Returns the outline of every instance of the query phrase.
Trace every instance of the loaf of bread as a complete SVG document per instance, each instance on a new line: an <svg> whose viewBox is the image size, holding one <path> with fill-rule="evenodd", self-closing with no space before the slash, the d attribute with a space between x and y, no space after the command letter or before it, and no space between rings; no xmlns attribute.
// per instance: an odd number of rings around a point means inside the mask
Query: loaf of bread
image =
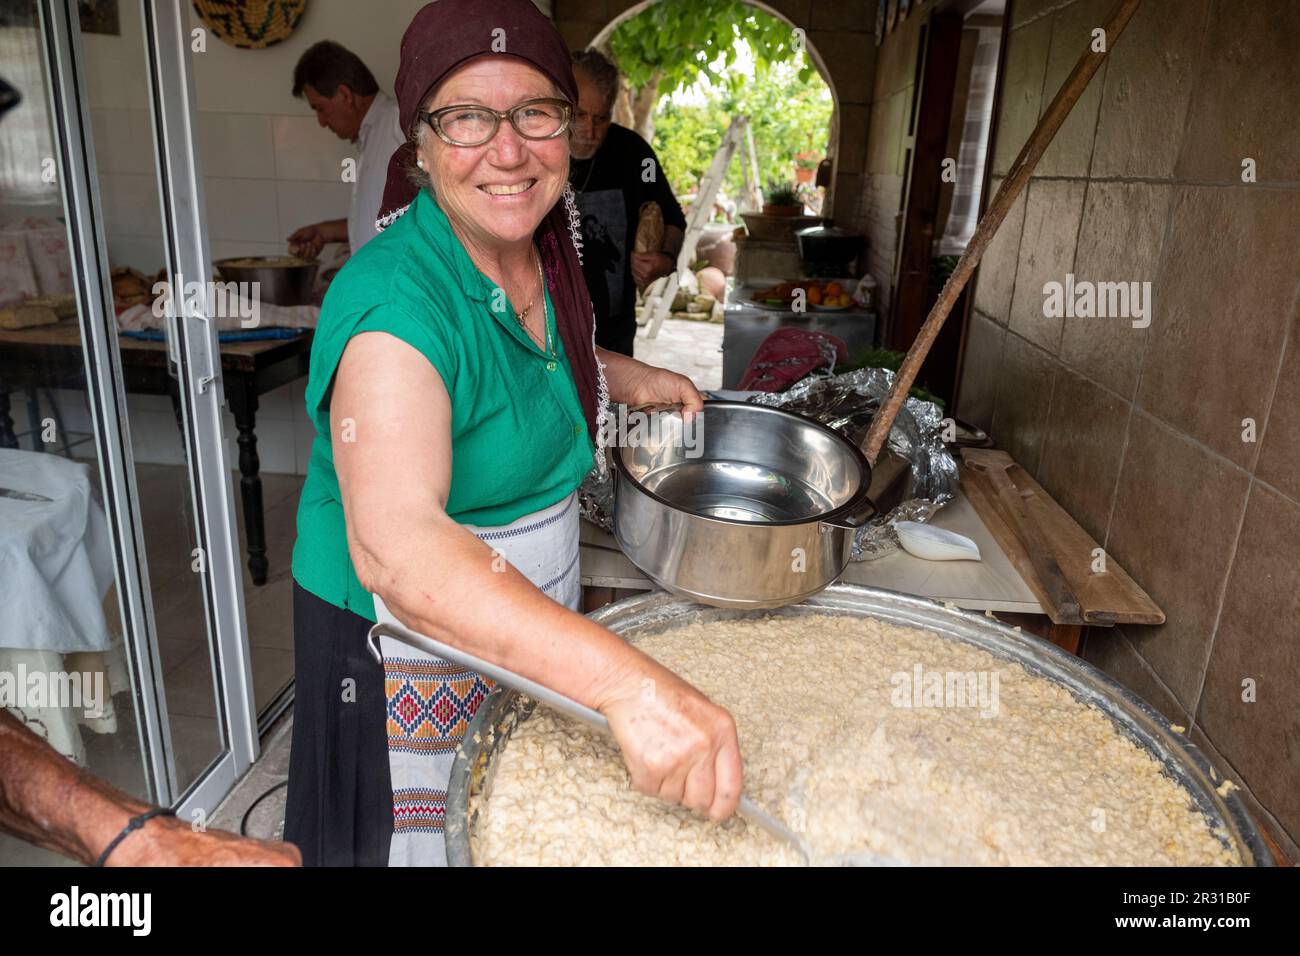
<svg viewBox="0 0 1300 956"><path fill-rule="evenodd" d="M665 227L661 208L657 202L647 201L640 206L638 224L634 242L633 253L657 253L663 251L663 247Z"/></svg>
<svg viewBox="0 0 1300 956"><path fill-rule="evenodd" d="M0 309L0 329L13 331L57 323L60 319L55 310L45 305L27 303L22 305Z"/></svg>

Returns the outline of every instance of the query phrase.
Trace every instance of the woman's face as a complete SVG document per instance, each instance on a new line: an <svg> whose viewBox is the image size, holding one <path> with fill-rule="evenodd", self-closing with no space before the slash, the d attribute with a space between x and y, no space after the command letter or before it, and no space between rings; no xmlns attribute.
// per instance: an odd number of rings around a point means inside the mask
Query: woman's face
<svg viewBox="0 0 1300 956"><path fill-rule="evenodd" d="M430 176L439 204L461 236L481 246L494 247L530 240L539 223L560 197L568 175L569 149L567 133L545 141L523 139L508 121L502 120L493 138L480 146L462 147L447 144L426 123L418 153ZM425 112L460 104L482 105L504 112L529 99L562 96L545 74L511 56L490 56L474 60L447 78L423 107Z"/></svg>

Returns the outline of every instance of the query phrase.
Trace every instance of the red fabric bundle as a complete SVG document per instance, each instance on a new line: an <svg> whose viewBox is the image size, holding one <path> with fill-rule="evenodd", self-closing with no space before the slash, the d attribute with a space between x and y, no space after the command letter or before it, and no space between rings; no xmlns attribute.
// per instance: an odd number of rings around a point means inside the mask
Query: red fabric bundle
<svg viewBox="0 0 1300 956"><path fill-rule="evenodd" d="M847 361L848 355L845 341L826 333L786 327L774 331L762 342L748 365L744 376L738 386L739 390L754 390L768 392L784 391L818 368L829 367Z"/></svg>

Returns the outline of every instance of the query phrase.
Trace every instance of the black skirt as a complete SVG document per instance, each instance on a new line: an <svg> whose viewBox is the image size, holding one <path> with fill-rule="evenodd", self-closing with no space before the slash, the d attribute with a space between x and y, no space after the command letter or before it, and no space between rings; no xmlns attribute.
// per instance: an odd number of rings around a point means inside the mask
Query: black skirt
<svg viewBox="0 0 1300 956"><path fill-rule="evenodd" d="M383 667L365 648L370 622L352 612L337 608L294 583L294 639L295 697L284 837L300 849L305 866L386 866L393 829L393 804L386 735L386 702Z"/></svg>

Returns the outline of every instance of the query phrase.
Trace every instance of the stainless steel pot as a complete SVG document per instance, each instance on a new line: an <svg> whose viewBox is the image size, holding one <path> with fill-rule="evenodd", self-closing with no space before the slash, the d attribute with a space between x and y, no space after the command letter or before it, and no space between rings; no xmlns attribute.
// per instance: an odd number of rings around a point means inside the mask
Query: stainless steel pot
<svg viewBox="0 0 1300 956"><path fill-rule="evenodd" d="M838 583L805 602L772 612L780 616L833 615L867 618L923 629L979 648L1000 659L1015 662L1034 674L1064 687L1074 698L1104 713L1122 734L1159 764L1164 774L1186 790L1218 840L1238 853L1243 866L1272 866L1272 857L1238 793L1228 790L1221 793L1222 780L1187 737L1170 729L1169 720L1097 668L1048 643L980 615L943 606L927 599ZM484 700L456 753L449 780L445 835L449 865L474 866L473 838L483 800L490 798L495 759L506 747L512 732L531 712L534 702L523 696L499 687ZM657 591L631 597L593 612L589 617L628 640L689 624L752 616L742 611L706 607Z"/></svg>
<svg viewBox="0 0 1300 956"><path fill-rule="evenodd" d="M213 263L224 282L258 282L260 301L281 306L311 304L312 290L320 264L316 261L296 260L292 257L264 257L252 256L218 260Z"/></svg>
<svg viewBox="0 0 1300 956"><path fill-rule="evenodd" d="M845 437L822 424L781 409L735 402L707 402L694 423L684 423L679 411L657 413L656 427L641 438L614 448L614 535L626 556L660 586L676 594L719 607L766 608L796 602L817 593L838 578L848 562L854 532L877 510L867 496L872 469L860 450Z"/></svg>

